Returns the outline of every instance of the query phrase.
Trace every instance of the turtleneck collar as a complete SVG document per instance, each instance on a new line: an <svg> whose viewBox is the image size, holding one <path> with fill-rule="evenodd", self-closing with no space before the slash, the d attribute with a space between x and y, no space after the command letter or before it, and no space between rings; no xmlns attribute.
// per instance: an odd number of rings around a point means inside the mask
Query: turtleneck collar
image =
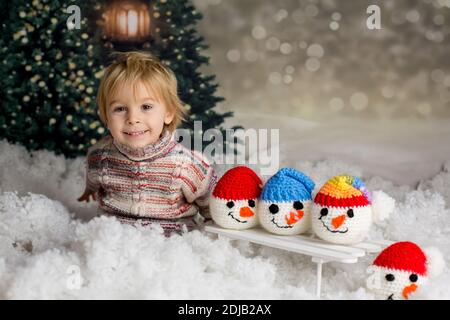
<svg viewBox="0 0 450 320"><path fill-rule="evenodd" d="M133 148L123 144L115 140L113 142L117 149L123 154L130 159L134 161L152 160L165 155L171 150L175 143L173 136L168 130L165 130L159 140L154 143L141 148Z"/></svg>

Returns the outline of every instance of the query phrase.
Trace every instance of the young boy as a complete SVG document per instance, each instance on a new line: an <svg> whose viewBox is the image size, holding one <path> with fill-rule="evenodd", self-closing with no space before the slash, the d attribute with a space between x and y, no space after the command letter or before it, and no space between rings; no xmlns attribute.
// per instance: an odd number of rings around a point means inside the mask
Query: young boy
<svg viewBox="0 0 450 320"><path fill-rule="evenodd" d="M110 135L102 139L88 150L87 161L86 189L78 200L89 202L90 197L98 201L100 212L114 216L123 223L147 225L158 223L167 235L174 231L179 232L186 226L189 231L197 226L199 214L209 219L208 198L216 179L213 168L202 155L186 148L174 141L173 133L182 120L185 112L177 93L177 83L173 72L150 54L139 52L118 53L116 60L106 69L98 91L97 100L101 121L109 128Z"/></svg>

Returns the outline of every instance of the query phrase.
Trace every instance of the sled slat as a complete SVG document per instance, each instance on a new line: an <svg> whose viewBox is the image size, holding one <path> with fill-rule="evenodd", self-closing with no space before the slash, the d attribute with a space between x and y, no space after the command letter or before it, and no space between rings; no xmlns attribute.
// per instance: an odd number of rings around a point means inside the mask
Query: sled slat
<svg viewBox="0 0 450 320"><path fill-rule="evenodd" d="M308 241L292 241L291 236L279 236L270 234L260 229L236 230L229 230L214 226L205 226L205 231L218 234L235 240L243 240L271 247L276 248L320 258L326 261L336 261L344 263L356 263L358 258L354 254L318 246L306 242Z"/></svg>
<svg viewBox="0 0 450 320"><path fill-rule="evenodd" d="M328 243L322 240L305 236L299 235L294 236L290 236L290 241L293 241L295 243L306 243L312 246L324 248L329 250L333 250L339 252L344 252L352 255L356 257L361 257L365 256L366 252L367 251L363 248L334 244Z"/></svg>

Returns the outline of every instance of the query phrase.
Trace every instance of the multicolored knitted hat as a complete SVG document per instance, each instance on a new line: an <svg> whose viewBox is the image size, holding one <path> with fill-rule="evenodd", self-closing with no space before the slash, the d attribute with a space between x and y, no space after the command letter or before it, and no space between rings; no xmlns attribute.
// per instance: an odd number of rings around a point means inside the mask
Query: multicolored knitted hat
<svg viewBox="0 0 450 320"><path fill-rule="evenodd" d="M275 175L271 177L265 185L261 195L261 200L269 202L287 202L299 200L301 201L306 200L312 200L311 193L315 186L315 184L309 177L293 168L281 168Z"/></svg>
<svg viewBox="0 0 450 320"><path fill-rule="evenodd" d="M348 175L340 175L332 178L320 189L313 202L322 206L331 207L353 207L366 206L371 204L371 196L361 179Z"/></svg>
<svg viewBox="0 0 450 320"><path fill-rule="evenodd" d="M238 200L255 199L259 197L260 195L263 183L256 173L251 169L245 166L239 166L229 170L220 178L213 191L212 195L217 198L229 200Z"/></svg>
<svg viewBox="0 0 450 320"><path fill-rule="evenodd" d="M423 276L427 276L427 258L424 252L415 244L411 242L397 242L383 250L375 260L373 264L377 266L394 270L405 271L414 273Z"/></svg>

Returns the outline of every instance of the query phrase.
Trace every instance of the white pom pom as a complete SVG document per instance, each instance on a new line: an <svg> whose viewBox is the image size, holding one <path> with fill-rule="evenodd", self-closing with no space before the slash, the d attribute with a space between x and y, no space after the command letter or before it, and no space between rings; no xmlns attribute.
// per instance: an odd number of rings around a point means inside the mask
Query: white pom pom
<svg viewBox="0 0 450 320"><path fill-rule="evenodd" d="M445 261L441 252L438 248L434 247L429 247L424 250L423 250L427 258L427 274L431 277L435 277L442 273L443 270L445 266Z"/></svg>
<svg viewBox="0 0 450 320"><path fill-rule="evenodd" d="M384 192L379 190L379 191L373 191L372 206L373 217L376 224L388 218L393 211L395 206L395 200Z"/></svg>

